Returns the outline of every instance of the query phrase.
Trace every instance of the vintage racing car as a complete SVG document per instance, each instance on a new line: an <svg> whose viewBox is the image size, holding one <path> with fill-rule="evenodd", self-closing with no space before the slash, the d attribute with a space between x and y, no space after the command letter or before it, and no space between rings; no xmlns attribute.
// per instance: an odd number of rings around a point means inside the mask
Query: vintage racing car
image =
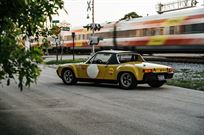
<svg viewBox="0 0 204 135"><path fill-rule="evenodd" d="M174 69L168 66L146 62L140 54L128 51L106 50L100 51L96 53L84 63L76 63L66 64L60 65L57 69L57 73L64 83L69 85L74 84L78 81L84 81L105 82L118 83L121 88L126 89L130 89L134 88L139 84L147 83L152 87L160 87L165 83L167 79L171 79L174 73Z"/></svg>

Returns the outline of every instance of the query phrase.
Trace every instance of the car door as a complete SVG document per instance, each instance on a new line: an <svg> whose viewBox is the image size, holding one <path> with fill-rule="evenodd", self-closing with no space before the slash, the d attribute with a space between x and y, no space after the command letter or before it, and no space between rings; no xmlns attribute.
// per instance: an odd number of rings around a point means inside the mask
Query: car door
<svg viewBox="0 0 204 135"><path fill-rule="evenodd" d="M104 79L107 80L117 80L117 68L119 65L119 63L117 59L116 54L113 54L109 60L106 66L105 65Z"/></svg>
<svg viewBox="0 0 204 135"><path fill-rule="evenodd" d="M90 60L83 64L79 64L77 69L78 73L78 77L80 78L93 79L104 79L104 76L106 64L111 56L111 54L103 53L98 53L94 55Z"/></svg>
<svg viewBox="0 0 204 135"><path fill-rule="evenodd" d="M118 65L116 64L109 64L105 66L105 73L104 71L105 75L104 73L104 79L107 80L117 80L117 75L116 77L117 73L117 69Z"/></svg>

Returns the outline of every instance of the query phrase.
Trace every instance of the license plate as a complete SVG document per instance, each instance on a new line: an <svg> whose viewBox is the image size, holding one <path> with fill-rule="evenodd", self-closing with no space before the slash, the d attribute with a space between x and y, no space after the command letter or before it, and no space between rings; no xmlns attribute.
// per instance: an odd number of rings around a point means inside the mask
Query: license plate
<svg viewBox="0 0 204 135"><path fill-rule="evenodd" d="M161 80L165 80L165 79L164 75L158 75L158 80L163 81Z"/></svg>

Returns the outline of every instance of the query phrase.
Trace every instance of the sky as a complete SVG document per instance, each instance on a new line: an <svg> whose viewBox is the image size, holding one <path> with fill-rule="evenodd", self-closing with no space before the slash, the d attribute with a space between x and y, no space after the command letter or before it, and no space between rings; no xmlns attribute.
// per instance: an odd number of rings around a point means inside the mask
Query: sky
<svg viewBox="0 0 204 135"><path fill-rule="evenodd" d="M157 14L155 6L159 3L166 3L176 1L178 0L94 0L95 10L95 23L102 23L107 22L116 21L123 17L124 17L124 15L130 12L135 12L139 15L144 16L151 15L155 15ZM59 11L59 15L57 15L53 16L53 20L60 20L60 22L67 22L71 24L71 27L81 26L85 26L87 24L92 22L91 17L91 11L87 12L88 4L87 6L87 1L91 1L89 0L64 0L64 8L67 10L68 14L66 14L63 10ZM204 0L196 0L199 2L196 7L203 5L204 1ZM89 14L90 18L91 19L87 19L87 14Z"/></svg>

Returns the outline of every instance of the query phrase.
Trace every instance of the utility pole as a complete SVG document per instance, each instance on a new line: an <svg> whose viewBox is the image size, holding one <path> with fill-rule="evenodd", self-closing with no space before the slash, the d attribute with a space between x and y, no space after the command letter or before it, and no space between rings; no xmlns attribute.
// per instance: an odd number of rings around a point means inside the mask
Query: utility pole
<svg viewBox="0 0 204 135"><path fill-rule="evenodd" d="M75 59L75 39L74 41L75 37L75 32L72 32L73 45L73 49L72 47L73 51L72 49L73 57L73 62Z"/></svg>
<svg viewBox="0 0 204 135"><path fill-rule="evenodd" d="M91 28L92 30L92 37L94 37L95 29L95 20L94 16L95 18L94 13L94 0L91 0L87 1L88 6L87 11L87 12L91 11L92 17L92 22L89 27L87 24L87 29ZM92 53L95 53L95 47L96 46L92 45ZM87 14L87 19L89 19L89 14Z"/></svg>
<svg viewBox="0 0 204 135"><path fill-rule="evenodd" d="M92 17L92 23L90 24L85 25L87 26L82 26L87 29L87 31L91 30L92 32L91 36L89 40L89 45L93 46L92 47L92 53L90 54L94 54L95 52L95 45L98 45L100 40L104 40L103 39L102 37L96 37L95 35L95 31L100 31L101 27L102 28L104 27L99 24L95 23L95 17L94 12L95 14L94 7L94 0L91 0L87 1L88 6L87 11L87 12L91 11ZM89 19L89 12L87 15L87 19Z"/></svg>
<svg viewBox="0 0 204 135"><path fill-rule="evenodd" d="M95 21L94 18L95 20L94 15L94 0L92 0L92 25L95 26ZM95 51L95 47L96 46L92 45L92 52L94 55ZM95 33L94 32L95 30L93 28L92 32L92 36L94 36Z"/></svg>

